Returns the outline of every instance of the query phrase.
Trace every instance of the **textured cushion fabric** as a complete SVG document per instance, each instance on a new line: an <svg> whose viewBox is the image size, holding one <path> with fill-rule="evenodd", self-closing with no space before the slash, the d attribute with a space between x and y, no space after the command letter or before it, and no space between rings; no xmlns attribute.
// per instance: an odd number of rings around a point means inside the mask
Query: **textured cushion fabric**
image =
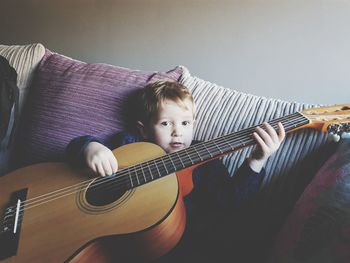
<svg viewBox="0 0 350 263"><path fill-rule="evenodd" d="M342 142L337 150L322 167L300 197L276 239L270 262L282 263L287 262L330 263L334 262L341 263L345 263L350 262L350 140Z"/></svg>
<svg viewBox="0 0 350 263"><path fill-rule="evenodd" d="M304 103L290 102L277 99L270 99L241 92L231 89L225 88L193 76L190 73L185 67L180 82L188 87L191 91L194 97L197 107L197 125L195 135L195 139L200 140L206 140L237 131L249 127L283 116L311 107L320 105L313 105ZM282 180L281 184L283 184L284 175L288 174L295 165L307 155L315 150L321 145L325 143L325 135L317 131L307 129L288 135L281 147L268 161L266 165L267 174L262 187L269 188L274 185L274 180ZM249 147L224 157L224 162L232 175L250 153L254 147Z"/></svg>
<svg viewBox="0 0 350 263"><path fill-rule="evenodd" d="M166 72L157 72L134 70L101 63L89 64L47 50L37 70L21 127L19 146L17 150L20 157L19 166L48 161L61 161L64 155L64 150L69 141L75 137L88 134L95 136L102 141L106 141L115 133L124 129L125 121L129 113L123 114L124 103L132 92L143 87L149 82L161 79L167 79L178 80L182 72L182 68L177 67Z"/></svg>
<svg viewBox="0 0 350 263"><path fill-rule="evenodd" d="M39 44L30 44L28 45L0 45L0 55L6 58L9 62L12 67L16 70L17 74L17 84L20 92L19 97L19 118L21 115L22 109L25 102L34 73L37 66L45 53L45 49L43 45ZM7 148L9 133L10 135L10 130L6 137L2 142L0 146L0 175L1 175L7 172L11 169L9 161L9 158L12 152L12 148ZM11 128L13 121L13 117L10 123Z"/></svg>

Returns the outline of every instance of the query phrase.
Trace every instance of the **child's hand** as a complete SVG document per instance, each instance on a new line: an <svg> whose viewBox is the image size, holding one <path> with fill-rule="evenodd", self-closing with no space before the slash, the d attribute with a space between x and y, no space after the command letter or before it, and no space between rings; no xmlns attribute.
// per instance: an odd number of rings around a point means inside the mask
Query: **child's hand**
<svg viewBox="0 0 350 263"><path fill-rule="evenodd" d="M97 142L92 142L87 145L87 146L84 151L85 161L86 159L87 166L91 169L97 174L101 176L111 175L116 172L117 172L118 168L118 163L116 159L111 150L106 147L103 145Z"/></svg>
<svg viewBox="0 0 350 263"><path fill-rule="evenodd" d="M258 144L256 148L253 152L251 157L248 159L248 163L252 170L259 173L267 160L279 147L281 143L285 137L285 131L283 126L279 121L278 126L278 134L270 124L264 122L263 125L265 130L259 127L258 126L253 134L254 138Z"/></svg>

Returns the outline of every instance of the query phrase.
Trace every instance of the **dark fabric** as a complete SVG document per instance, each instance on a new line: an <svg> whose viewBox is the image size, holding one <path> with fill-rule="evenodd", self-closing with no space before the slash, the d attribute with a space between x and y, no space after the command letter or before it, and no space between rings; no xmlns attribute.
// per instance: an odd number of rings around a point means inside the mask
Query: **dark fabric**
<svg viewBox="0 0 350 263"><path fill-rule="evenodd" d="M6 58L0 55L0 143L4 139L8 131L10 123L12 110L14 107L14 121L12 129L8 143L8 147L12 140L17 121L18 111L19 90L17 86L17 73L14 68L10 66Z"/></svg>
<svg viewBox="0 0 350 263"><path fill-rule="evenodd" d="M169 253L155 262L159 263L164 262L193 262L193 260L204 262L212 262L220 257L224 258L228 250L227 244L230 242L227 234L232 232L232 219L239 210L253 200L265 175L264 168L260 173L256 173L244 162L234 176L230 176L226 168L220 160L214 160L197 167L193 172L193 178L194 188L192 192L184 198L186 209L187 222L185 232L179 244ZM94 141L99 141L92 136L84 136L73 139L66 148L66 158L69 163L76 167L84 167L84 159L83 152L88 143ZM141 141L139 137L131 133L124 132L116 134L109 142L107 146L111 149L130 143ZM192 144L198 143L198 141L193 141ZM226 253L222 251L225 248Z"/></svg>
<svg viewBox="0 0 350 263"><path fill-rule="evenodd" d="M333 262L346 263L350 262L350 140L344 140L329 159L324 164L301 195L276 238L274 247L270 256L270 262L288 262L303 263L301 262L314 263L325 262L329 263Z"/></svg>

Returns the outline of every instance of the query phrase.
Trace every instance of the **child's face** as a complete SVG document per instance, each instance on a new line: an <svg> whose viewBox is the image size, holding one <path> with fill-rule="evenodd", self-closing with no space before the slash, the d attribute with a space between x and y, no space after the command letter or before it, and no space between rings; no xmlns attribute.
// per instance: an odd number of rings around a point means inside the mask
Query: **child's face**
<svg viewBox="0 0 350 263"><path fill-rule="evenodd" d="M188 99L182 102L185 104L186 108L182 107L177 103L171 100L166 100L160 105L157 116L145 127L146 138L162 147L167 153L173 152L189 147L192 141L193 136L194 124L194 107L192 102Z"/></svg>

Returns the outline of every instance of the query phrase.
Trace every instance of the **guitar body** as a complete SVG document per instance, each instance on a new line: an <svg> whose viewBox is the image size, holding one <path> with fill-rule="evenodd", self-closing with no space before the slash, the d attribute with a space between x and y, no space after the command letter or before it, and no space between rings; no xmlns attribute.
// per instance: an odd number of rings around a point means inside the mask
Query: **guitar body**
<svg viewBox="0 0 350 263"><path fill-rule="evenodd" d="M21 224L17 255L5 259L1 262L131 262L145 262L156 258L164 254L174 247L181 237L185 226L185 212L182 196L176 175L172 174L152 182L121 193L116 200L108 201L101 205L90 204L86 198L86 186L75 192L25 210ZM2 216L12 193L24 188L28 189L26 200L50 193L60 189L85 182L89 179L88 175L82 171L77 172L63 163L42 163L19 169L5 176L0 179L0 207ZM119 169L154 158L164 155L164 151L156 145L145 143L137 143L123 146L114 151L119 163Z"/></svg>

